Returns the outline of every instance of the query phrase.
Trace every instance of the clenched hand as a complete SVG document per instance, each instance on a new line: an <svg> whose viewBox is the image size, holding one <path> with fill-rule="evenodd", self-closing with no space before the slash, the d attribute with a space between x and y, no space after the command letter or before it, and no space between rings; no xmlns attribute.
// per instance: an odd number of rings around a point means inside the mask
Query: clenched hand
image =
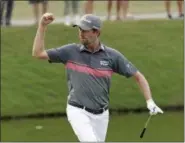
<svg viewBox="0 0 185 143"><path fill-rule="evenodd" d="M42 26L46 26L52 22L52 20L53 22L55 18L54 17L52 13L47 13L43 14L43 15L40 20L40 23L38 23Z"/></svg>
<svg viewBox="0 0 185 143"><path fill-rule="evenodd" d="M147 102L147 107L149 110L150 115L155 115L159 113L161 113L162 115L163 112L155 103L152 99L149 99Z"/></svg>

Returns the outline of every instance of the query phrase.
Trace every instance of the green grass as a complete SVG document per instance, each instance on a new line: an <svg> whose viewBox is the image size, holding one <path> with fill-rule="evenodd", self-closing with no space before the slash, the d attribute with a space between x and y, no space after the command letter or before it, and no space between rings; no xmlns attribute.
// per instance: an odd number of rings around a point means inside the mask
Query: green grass
<svg viewBox="0 0 185 143"><path fill-rule="evenodd" d="M164 1L130 1L129 6L129 12L130 12L134 14L143 13L156 13L165 12ZM28 19L33 18L33 12L32 7L29 3L28 5L28 1L16 1L15 4L15 8L13 12L13 19ZM58 17L62 17L63 16L64 6L64 2L62 1L50 1L49 3L49 7L48 11L54 13L54 15ZM95 1L94 6L94 13L106 15L107 13L107 2L103 1ZM171 3L172 8L172 12L178 11L177 10L177 6L175 1ZM80 13L83 13L84 11L84 1L81 1L80 4L80 10L79 8ZM113 5L112 14L115 14L116 12L116 2L113 2Z"/></svg>
<svg viewBox="0 0 185 143"><path fill-rule="evenodd" d="M107 139L106 141L111 142L184 142L184 125L183 127L184 120L184 116L183 112L166 112L162 115L157 115L151 118L144 136L141 140L139 137L140 133L148 117L148 114L131 114L119 116L120 115L112 115L110 118L110 122L108 130ZM70 141L70 142L74 141L78 141L72 130L72 129L66 118L60 118L56 119L48 119L38 120L34 119L30 120L23 120L5 121L1 122L1 141L6 142L4 141L13 142L49 142ZM40 130L36 130L36 126L41 125L43 128Z"/></svg>
<svg viewBox="0 0 185 143"><path fill-rule="evenodd" d="M183 83L184 79L183 74L183 21L164 21L143 21L127 22L123 23L119 22L111 23L105 23L102 31L101 40L107 45L119 50L143 73L149 81L154 98L159 105L174 105L183 104L183 90L184 86ZM36 32L36 27L1 28L1 47L1 111L2 115L12 115L42 112L65 111L66 100L68 95L64 66L60 64L49 64L48 62L35 59L31 56L33 40ZM145 101L138 87L133 79L127 79L118 75L114 75L112 79L112 84L110 96L110 104L111 108L136 107L145 107ZM66 27L62 25L52 25L48 27L46 38L46 48L54 48L69 43L78 42L77 33L78 29Z"/></svg>

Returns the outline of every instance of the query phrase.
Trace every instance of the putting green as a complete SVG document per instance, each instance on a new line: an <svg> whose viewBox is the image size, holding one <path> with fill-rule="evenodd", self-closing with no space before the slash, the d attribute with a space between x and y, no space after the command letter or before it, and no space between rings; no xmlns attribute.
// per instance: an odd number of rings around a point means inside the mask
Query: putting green
<svg viewBox="0 0 185 143"><path fill-rule="evenodd" d="M139 141L166 142L176 142L184 140L184 131L183 127L184 119L184 112L165 112L165 114L152 117L148 125L147 130L143 139L139 138L140 133L148 117L147 113L138 114L118 115L111 115L109 127L108 131L107 140L105 141L112 141L114 142L119 141L124 142L130 141L135 142ZM66 118L62 118L50 119L45 118L45 119L20 120L6 121L1 121L1 137L2 141L20 141L24 142L33 141L43 141L47 142L52 141L52 142L57 141L78 141L72 130ZM38 125L44 127L41 129L35 129Z"/></svg>

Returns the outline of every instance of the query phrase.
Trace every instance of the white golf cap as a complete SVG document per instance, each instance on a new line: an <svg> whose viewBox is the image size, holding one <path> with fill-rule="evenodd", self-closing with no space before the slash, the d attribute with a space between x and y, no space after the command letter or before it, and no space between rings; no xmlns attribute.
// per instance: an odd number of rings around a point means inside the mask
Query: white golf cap
<svg viewBox="0 0 185 143"><path fill-rule="evenodd" d="M76 23L78 24L74 24L73 27L79 26L78 27L84 30L88 30L95 29L100 30L101 28L102 23L99 17L92 14L87 14L83 16L82 16L78 22Z"/></svg>

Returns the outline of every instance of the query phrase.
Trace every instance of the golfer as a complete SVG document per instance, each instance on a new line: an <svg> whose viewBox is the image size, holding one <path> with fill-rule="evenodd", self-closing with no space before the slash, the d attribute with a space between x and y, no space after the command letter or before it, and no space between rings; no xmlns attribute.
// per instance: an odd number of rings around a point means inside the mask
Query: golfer
<svg viewBox="0 0 185 143"><path fill-rule="evenodd" d="M128 78L133 77L138 84L146 100L147 107L152 115L163 112L155 103L152 98L151 92L147 81L141 72L123 55L118 51L105 45L99 41L99 37L101 33L102 24L100 18L96 16L91 14L87 14L81 17L79 21L76 26L79 30L79 37L81 44L68 44L61 47L45 50L44 42L44 38L47 27L54 19L53 13L45 13L40 20L36 35L34 40L33 47L32 55L37 58L47 60L51 63L63 63L67 71L67 81L69 92L66 111L68 120L80 142L104 142L106 138L107 130L109 119L109 95L110 83L111 77L113 73L117 73L124 76Z"/></svg>

